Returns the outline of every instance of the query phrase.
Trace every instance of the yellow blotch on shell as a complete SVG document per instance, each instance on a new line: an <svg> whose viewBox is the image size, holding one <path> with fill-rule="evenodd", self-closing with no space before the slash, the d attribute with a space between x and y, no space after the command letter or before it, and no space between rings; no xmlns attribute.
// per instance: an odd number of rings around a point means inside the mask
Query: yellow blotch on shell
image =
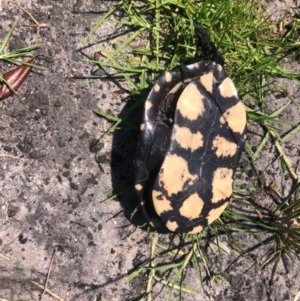
<svg viewBox="0 0 300 301"><path fill-rule="evenodd" d="M223 123L226 121L231 130L234 132L242 134L244 132L246 125L246 112L244 104L240 101L233 106L226 110L220 118L220 122Z"/></svg>
<svg viewBox="0 0 300 301"><path fill-rule="evenodd" d="M195 234L201 232L203 229L203 227L199 225L199 226L194 227L191 231L187 232L190 234Z"/></svg>
<svg viewBox="0 0 300 301"><path fill-rule="evenodd" d="M204 106L204 97L194 82L192 82L185 88L180 96L177 104L177 108L180 112L182 116L191 120L195 120L199 118L199 117L203 115L205 109Z"/></svg>
<svg viewBox="0 0 300 301"><path fill-rule="evenodd" d="M226 98L234 97L238 98L238 94L234 84L230 77L228 77L224 79L222 83L219 87L220 95Z"/></svg>
<svg viewBox="0 0 300 301"><path fill-rule="evenodd" d="M143 131L145 130L145 123L141 123L140 126L140 130Z"/></svg>
<svg viewBox="0 0 300 301"><path fill-rule="evenodd" d="M213 175L212 186L212 194L213 192L212 201L214 203L216 203L220 201L230 197L232 193L233 174L233 170L228 168L221 167L216 169Z"/></svg>
<svg viewBox="0 0 300 301"><path fill-rule="evenodd" d="M166 72L165 74L165 78L166 82L171 82L172 78L172 74L170 72Z"/></svg>
<svg viewBox="0 0 300 301"><path fill-rule="evenodd" d="M184 201L179 210L180 214L185 217L191 220L192 219L199 218L200 215L202 211L204 204L203 200L201 199L197 193L193 193L186 199Z"/></svg>
<svg viewBox="0 0 300 301"><path fill-rule="evenodd" d="M220 217L220 216L223 212L227 206L229 204L227 203L226 203L221 206L217 208L210 210L210 211L207 218L208 224L212 223L215 220Z"/></svg>
<svg viewBox="0 0 300 301"><path fill-rule="evenodd" d="M146 111L150 109L152 109L150 108L154 105L150 102L152 101L146 101L145 104L145 109Z"/></svg>
<svg viewBox="0 0 300 301"><path fill-rule="evenodd" d="M142 185L138 183L139 184L135 184L135 190L137 191L141 191L143 189L143 185Z"/></svg>
<svg viewBox="0 0 300 301"><path fill-rule="evenodd" d="M220 73L223 72L223 68L220 64L216 64L217 71Z"/></svg>
<svg viewBox="0 0 300 301"><path fill-rule="evenodd" d="M178 228L179 227L177 222L175 221L168 221L166 224L166 226L170 231L175 232Z"/></svg>
<svg viewBox="0 0 300 301"><path fill-rule="evenodd" d="M160 90L161 89L159 84L157 83L156 82L153 88L156 93L158 93Z"/></svg>
<svg viewBox="0 0 300 301"><path fill-rule="evenodd" d="M180 127L176 125L174 127L173 137L172 135L172 140L174 139L180 146L181 147L187 150L189 149L192 151L194 151L198 149L203 146L204 140L203 141L203 136L200 131L196 132L197 133L192 133L189 128L185 127Z"/></svg>
<svg viewBox="0 0 300 301"><path fill-rule="evenodd" d="M218 135L218 136L215 137L213 141L213 151L215 151L216 155L219 157L233 156L236 154L237 150L237 145L234 143L229 141L225 138Z"/></svg>
<svg viewBox="0 0 300 301"><path fill-rule="evenodd" d="M208 92L212 93L213 89L213 85L215 81L215 79L212 72L210 72L205 74L200 77L200 82Z"/></svg>
<svg viewBox="0 0 300 301"><path fill-rule="evenodd" d="M155 210L158 215L160 215L164 212L169 212L167 211L173 210L171 203L160 191L153 190L152 195L153 203Z"/></svg>
<svg viewBox="0 0 300 301"><path fill-rule="evenodd" d="M188 167L188 162L183 158L175 154L170 154L166 156L159 175L159 183L167 192L168 196L175 194L182 191L185 184L191 184L199 177L190 173Z"/></svg>

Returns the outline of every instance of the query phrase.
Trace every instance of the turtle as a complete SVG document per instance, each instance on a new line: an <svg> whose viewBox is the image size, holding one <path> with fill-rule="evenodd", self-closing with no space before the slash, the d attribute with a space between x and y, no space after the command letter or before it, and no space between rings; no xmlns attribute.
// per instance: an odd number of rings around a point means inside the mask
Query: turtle
<svg viewBox="0 0 300 301"><path fill-rule="evenodd" d="M135 162L135 191L144 213L151 226L158 230L164 230L177 233L198 233L220 216L228 204L232 194L233 178L236 169L245 143L247 118L245 106L241 100L232 79L228 77L224 69L224 59L211 40L205 28L196 23L195 32L198 38L197 51L197 60L164 73L158 77L145 101L143 114L138 141Z"/></svg>

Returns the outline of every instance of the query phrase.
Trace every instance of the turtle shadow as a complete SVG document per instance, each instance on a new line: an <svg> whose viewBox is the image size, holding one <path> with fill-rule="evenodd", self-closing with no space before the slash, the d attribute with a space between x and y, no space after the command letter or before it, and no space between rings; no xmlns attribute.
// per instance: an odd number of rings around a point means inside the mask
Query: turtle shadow
<svg viewBox="0 0 300 301"><path fill-rule="evenodd" d="M111 158L111 176L113 192L113 195L116 195L118 200L122 206L125 217L135 226L147 229L146 225L147 223L146 219L142 213L139 202L134 189L135 175L135 157L138 144L138 139L140 130L140 126L142 119L145 100L149 91L148 90L144 90L137 95L130 96L126 104L118 116L122 120L118 130L114 131L113 136Z"/></svg>

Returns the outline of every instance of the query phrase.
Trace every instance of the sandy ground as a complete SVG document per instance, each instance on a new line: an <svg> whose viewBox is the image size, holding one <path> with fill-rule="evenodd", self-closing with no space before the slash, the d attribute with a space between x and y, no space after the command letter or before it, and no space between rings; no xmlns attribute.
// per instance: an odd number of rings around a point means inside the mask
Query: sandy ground
<svg viewBox="0 0 300 301"><path fill-rule="evenodd" d="M149 256L150 246L144 231L135 229L135 225L129 222L127 213L134 204L134 195L127 193L127 204L111 201L103 202L112 187L120 186L132 171L132 157L136 135L123 133L107 138L100 147L91 151L90 144L109 128L108 122L95 116L92 110L97 109L118 113L124 108L124 96L116 85L108 81L89 81L75 78L91 75L91 66L79 50L81 42L99 15L107 10L108 1L72 1L18 0L20 5L35 16L38 21L45 24L38 34L34 28L24 26L31 22L28 16L11 1L0 1L0 39L18 15L19 22L9 46L11 50L41 41L45 46L37 51L37 62L47 68L43 71L34 71L19 91L18 95L0 102L0 181L1 185L0 196L0 300L40 300L42 290L35 283L44 284L51 265L48 288L65 300L117 300L135 300L145 289L144 274L131 282L125 280L126 273L136 265ZM197 296L185 295L184 300L239 300L293 300L300 288L299 261L289 262L287 266L281 265L274 279L270 282L271 266L262 270L258 267L257 259L250 256L240 261L234 261L238 254L229 248L223 259L223 266L217 269L226 271L228 277L205 283L202 289L191 267L187 277L188 286L200 291ZM257 166L285 186L280 177L280 163L274 159L271 146ZM287 87L297 103L285 116L291 121L299 123L299 84L287 81L280 84ZM284 146L295 164L299 159L299 134ZM270 10L295 7L298 3L293 2L270 4ZM277 98L270 98L271 109L287 101L287 97ZM154 300L166 300L168 291L158 289ZM99 42L112 28L108 24L99 34ZM251 243L251 238L241 234L238 240ZM92 58L93 48L82 51ZM159 238L165 242L169 241L169 235L163 235ZM46 293L42 300L56 300ZM299 64L293 63L290 67L299 71ZM7 69L8 65L1 65L2 72ZM112 144L114 148L111 156Z"/></svg>

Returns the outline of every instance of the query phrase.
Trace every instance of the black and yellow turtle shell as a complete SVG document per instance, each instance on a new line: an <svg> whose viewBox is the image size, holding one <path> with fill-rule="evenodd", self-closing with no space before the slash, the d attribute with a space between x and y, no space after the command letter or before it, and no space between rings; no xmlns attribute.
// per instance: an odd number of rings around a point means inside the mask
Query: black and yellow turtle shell
<svg viewBox="0 0 300 301"><path fill-rule="evenodd" d="M246 124L246 114L244 105L240 100L233 82L225 73L222 66L214 62L208 61L202 61L165 73L159 77L149 94L145 104L144 112L137 152L135 189L142 206L144 213L152 226L159 228L163 225L170 231L184 233L197 233L220 216L228 204L232 191L233 177L244 143Z"/></svg>

